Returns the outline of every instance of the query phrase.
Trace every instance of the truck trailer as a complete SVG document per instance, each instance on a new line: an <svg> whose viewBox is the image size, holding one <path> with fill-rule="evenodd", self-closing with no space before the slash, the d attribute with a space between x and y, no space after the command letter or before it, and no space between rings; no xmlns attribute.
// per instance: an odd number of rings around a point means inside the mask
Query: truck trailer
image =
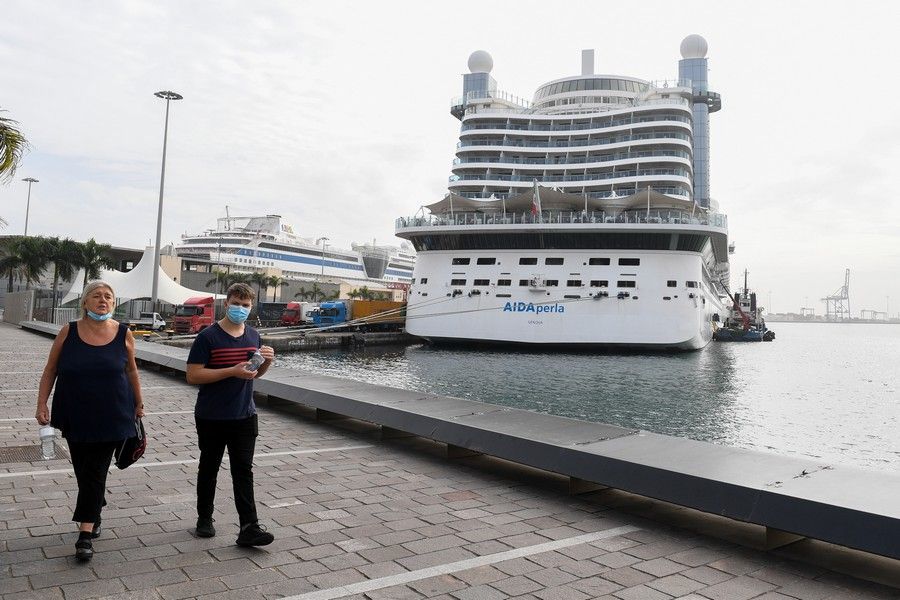
<svg viewBox="0 0 900 600"><path fill-rule="evenodd" d="M319 304L312 302L289 302L282 312L280 322L281 326L292 326L305 325L312 322L312 312L319 308Z"/></svg>
<svg viewBox="0 0 900 600"><path fill-rule="evenodd" d="M369 300L351 299L322 302L317 310L312 311L312 322L317 326L331 326L345 324L347 329L358 330L399 330L405 325L405 302L400 302L380 300Z"/></svg>

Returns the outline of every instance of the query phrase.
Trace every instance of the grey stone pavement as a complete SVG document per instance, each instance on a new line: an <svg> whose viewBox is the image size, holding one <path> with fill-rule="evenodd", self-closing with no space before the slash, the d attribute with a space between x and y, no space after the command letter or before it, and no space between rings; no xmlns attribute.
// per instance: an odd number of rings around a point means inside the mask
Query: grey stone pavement
<svg viewBox="0 0 900 600"><path fill-rule="evenodd" d="M234 545L237 529L229 471L220 471L216 516L217 538L201 539L192 536L197 451L191 412L195 391L181 378L144 369L142 373L149 440L148 454L132 468L110 472L102 538L95 541L96 556L90 564L74 562L75 526L70 520L77 488L67 459L0 464L0 595L2 599L163 598L245 599L289 597L300 600L354 599L527 600L660 600L674 598L695 600L900 598L900 590L854 578L781 551L763 552L701 533L703 525L689 530L635 509L649 501L629 502L611 492L569 497L560 477L486 457L451 460L440 454L442 446L419 438L381 441L366 425L346 426L318 422L304 411L262 406L255 472L259 513L277 540L264 549L243 549ZM0 323L0 448L38 443L33 417L37 386L51 340ZM827 548L813 549L810 555L839 555L834 564L854 574L878 564L882 576L899 563ZM706 529L727 529L726 525L707 524Z"/></svg>

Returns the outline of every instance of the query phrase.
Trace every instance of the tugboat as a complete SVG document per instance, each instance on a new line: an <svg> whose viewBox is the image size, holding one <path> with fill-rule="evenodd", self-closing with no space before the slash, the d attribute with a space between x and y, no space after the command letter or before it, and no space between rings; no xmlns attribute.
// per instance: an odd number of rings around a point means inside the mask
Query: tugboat
<svg viewBox="0 0 900 600"><path fill-rule="evenodd" d="M713 341L727 341L748 342L771 341L775 339L775 332L768 329L762 316L763 308L758 306L756 293L749 290L747 283L748 270L745 270L743 293L735 293L732 298L733 302L731 309L723 324L713 334Z"/></svg>

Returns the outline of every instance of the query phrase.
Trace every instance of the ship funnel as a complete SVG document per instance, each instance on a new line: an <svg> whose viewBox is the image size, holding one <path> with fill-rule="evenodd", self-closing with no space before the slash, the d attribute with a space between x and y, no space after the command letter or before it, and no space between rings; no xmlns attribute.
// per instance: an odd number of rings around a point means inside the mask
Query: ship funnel
<svg viewBox="0 0 900 600"><path fill-rule="evenodd" d="M582 52L582 68L581 75L593 75L594 73L595 49L583 49Z"/></svg>

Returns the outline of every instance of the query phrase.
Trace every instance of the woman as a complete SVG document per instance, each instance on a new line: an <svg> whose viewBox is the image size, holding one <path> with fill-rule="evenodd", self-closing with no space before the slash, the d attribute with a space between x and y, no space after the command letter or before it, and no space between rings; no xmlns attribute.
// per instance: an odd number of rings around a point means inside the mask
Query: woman
<svg viewBox="0 0 900 600"><path fill-rule="evenodd" d="M100 537L101 509L105 502L106 478L115 448L126 439L134 435L134 419L144 415L142 397L134 352L134 339L127 327L111 318L115 305L115 294L110 285L102 280L87 284L82 297L82 318L63 326L53 344L39 384L36 418L41 425L51 424L62 432L67 441L78 486L76 506L72 519L80 525L75 555L79 561L89 561L93 555L92 539ZM48 399L55 382L56 388L53 399L52 418L48 408Z"/></svg>

